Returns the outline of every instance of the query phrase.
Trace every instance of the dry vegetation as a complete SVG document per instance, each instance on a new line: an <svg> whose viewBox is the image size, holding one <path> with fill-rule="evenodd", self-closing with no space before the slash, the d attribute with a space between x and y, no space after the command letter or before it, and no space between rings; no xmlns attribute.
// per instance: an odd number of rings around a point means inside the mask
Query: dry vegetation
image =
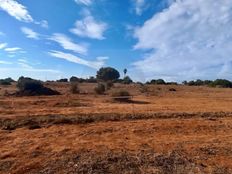
<svg viewBox="0 0 232 174"><path fill-rule="evenodd" d="M78 92L73 94L68 83L48 83L44 85L61 93L61 95L51 96L18 97L9 95L16 92L16 85L0 86L0 173L47 173L129 173L162 173L166 174L173 173L179 174L192 173L213 173L217 174L232 173L232 89L168 85L146 85L132 84L128 85L116 84L102 95L97 95L94 91L96 84L82 83L78 85ZM133 97L130 102L114 102L111 94L116 90L127 90Z"/></svg>

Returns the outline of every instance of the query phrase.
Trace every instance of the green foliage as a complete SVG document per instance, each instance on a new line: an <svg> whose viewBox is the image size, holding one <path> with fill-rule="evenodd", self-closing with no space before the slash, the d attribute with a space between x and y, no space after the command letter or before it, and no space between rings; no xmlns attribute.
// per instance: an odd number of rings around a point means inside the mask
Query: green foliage
<svg viewBox="0 0 232 174"><path fill-rule="evenodd" d="M129 84L133 83L133 82L129 76L126 76L123 80L124 85L125 84Z"/></svg>
<svg viewBox="0 0 232 174"><path fill-rule="evenodd" d="M217 87L228 88L232 88L232 82L228 80L224 79L218 79L216 80L209 84L211 85L208 86Z"/></svg>
<svg viewBox="0 0 232 174"><path fill-rule="evenodd" d="M36 80L26 77L20 77L17 82L17 87L18 87L20 91L27 90L34 90L39 89L43 87L42 83L40 81Z"/></svg>
<svg viewBox="0 0 232 174"><path fill-rule="evenodd" d="M73 76L68 80L71 82L79 82L79 78L78 78L74 76Z"/></svg>
<svg viewBox="0 0 232 174"><path fill-rule="evenodd" d="M21 96L29 96L46 95L59 95L60 93L56 91L46 87L44 87L41 81L36 80L26 77L20 77L17 82L17 86L19 90L16 94L16 95Z"/></svg>
<svg viewBox="0 0 232 174"><path fill-rule="evenodd" d="M124 72L124 77L127 73L127 69L126 68L122 71Z"/></svg>
<svg viewBox="0 0 232 174"><path fill-rule="evenodd" d="M162 79L153 80L155 79L151 80L150 82L147 82L147 84L151 84L162 85L166 85L166 82Z"/></svg>
<svg viewBox="0 0 232 174"><path fill-rule="evenodd" d="M66 78L62 79L57 80L57 82L68 82L68 79Z"/></svg>
<svg viewBox="0 0 232 174"><path fill-rule="evenodd" d="M99 80L106 81L110 81L117 80L120 76L119 72L115 69L110 67L106 67L104 68L100 68L98 72L97 70L97 79Z"/></svg>
<svg viewBox="0 0 232 174"><path fill-rule="evenodd" d="M8 78L4 79L0 79L0 85L11 85L12 81L13 82L15 81L11 78Z"/></svg>
<svg viewBox="0 0 232 174"><path fill-rule="evenodd" d="M94 89L97 94L104 94L104 93L106 89L105 90L105 85L101 83L98 83L98 84Z"/></svg>
<svg viewBox="0 0 232 174"><path fill-rule="evenodd" d="M232 82L228 80L224 79L218 79L213 81L209 80L203 80L197 79L199 80L193 81L194 80L187 82L188 81L181 82L185 85L192 86L204 86L217 87L228 88L232 88Z"/></svg>

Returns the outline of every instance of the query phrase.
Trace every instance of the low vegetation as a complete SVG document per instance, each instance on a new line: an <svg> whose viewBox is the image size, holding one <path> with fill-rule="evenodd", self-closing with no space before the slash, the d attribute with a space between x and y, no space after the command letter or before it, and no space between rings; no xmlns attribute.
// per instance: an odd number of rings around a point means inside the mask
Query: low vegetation
<svg viewBox="0 0 232 174"><path fill-rule="evenodd" d="M117 90L113 91L111 95L113 98L113 100L122 102L126 102L130 101L131 97L131 95L128 91L124 90Z"/></svg>
<svg viewBox="0 0 232 174"><path fill-rule="evenodd" d="M11 78L7 78L5 79L0 79L0 85L11 85L12 82L16 82Z"/></svg>
<svg viewBox="0 0 232 174"><path fill-rule="evenodd" d="M48 95L57 95L61 94L59 92L43 86L42 82L37 80L32 79L27 77L20 77L17 82L17 88L20 90L15 94L18 96L31 96Z"/></svg>
<svg viewBox="0 0 232 174"><path fill-rule="evenodd" d="M211 80L203 80L197 79L199 80L192 81L186 82L188 81L181 82L185 85L192 86L204 86L215 87L228 88L232 88L232 82L228 80L224 79L217 79L213 81Z"/></svg>
<svg viewBox="0 0 232 174"><path fill-rule="evenodd" d="M79 88L78 83L73 82L71 83L70 92L73 94L79 94L80 93L80 89Z"/></svg>
<svg viewBox="0 0 232 174"><path fill-rule="evenodd" d="M98 83L96 87L95 86L94 91L97 93L95 94L100 94L101 95L105 93L106 89L105 90L105 85L101 83Z"/></svg>

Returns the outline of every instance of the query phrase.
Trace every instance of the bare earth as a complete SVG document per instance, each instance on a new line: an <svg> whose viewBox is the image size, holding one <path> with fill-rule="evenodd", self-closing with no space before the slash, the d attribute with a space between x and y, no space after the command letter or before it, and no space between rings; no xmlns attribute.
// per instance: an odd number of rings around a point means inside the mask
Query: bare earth
<svg viewBox="0 0 232 174"><path fill-rule="evenodd" d="M6 92L11 93L16 90L16 86L0 87L0 173L31 173L35 174L70 173L165 173L198 173L217 174L232 173L232 89L226 89L202 87L170 86L163 86L153 85L142 87L138 85L122 85L116 84L113 89L126 89L134 96L130 103L120 103L112 101L109 95L95 95L93 89L96 84L81 84L80 87L83 94L74 95L69 93L70 84L51 83L46 85L63 93L59 96L24 97L2 96ZM173 87L177 91L169 91Z"/></svg>

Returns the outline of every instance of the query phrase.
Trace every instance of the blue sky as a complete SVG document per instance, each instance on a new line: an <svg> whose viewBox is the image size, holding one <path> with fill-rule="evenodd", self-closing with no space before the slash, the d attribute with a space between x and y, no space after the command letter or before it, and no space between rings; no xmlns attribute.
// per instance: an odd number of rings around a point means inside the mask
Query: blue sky
<svg viewBox="0 0 232 174"><path fill-rule="evenodd" d="M95 76L97 69L103 66L113 66L122 73L124 68L128 68L128 75L135 80L145 81L152 79L162 78L168 81L178 81L194 79L210 79L223 78L232 79L232 0L226 0L151 0L56 0L0 0L0 78L11 77L16 79L22 75L44 80L49 80L75 76L84 77Z"/></svg>

